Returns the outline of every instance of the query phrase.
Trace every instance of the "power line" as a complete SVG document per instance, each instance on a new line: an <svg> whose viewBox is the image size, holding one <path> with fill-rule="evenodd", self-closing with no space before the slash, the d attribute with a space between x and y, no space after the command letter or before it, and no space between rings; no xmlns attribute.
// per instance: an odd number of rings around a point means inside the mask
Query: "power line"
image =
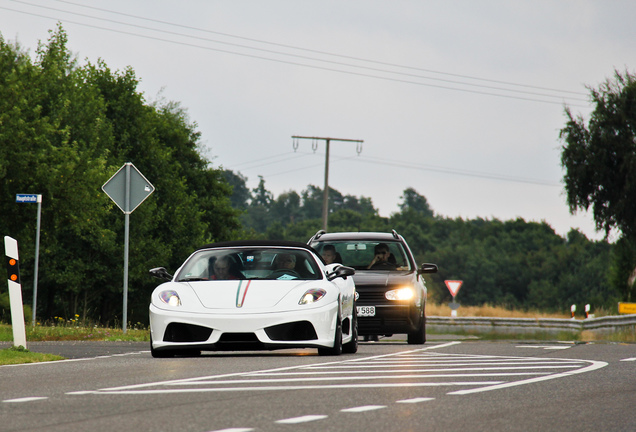
<svg viewBox="0 0 636 432"><path fill-rule="evenodd" d="M130 24L104 18L62 10L46 6L42 6L18 0L10 0L17 3L54 10L56 11L152 31L160 32L225 45L264 52L271 54L289 56L307 60L333 64L340 66L350 67L420 79L431 80L460 85L499 91L523 94L534 96L566 99L562 96L503 88L430 77L356 65L269 50L210 39L202 38L134 24ZM486 95L538 102L557 104L564 104L564 99L560 102L496 93L430 84L409 80L379 76L375 75L294 62L242 53L188 43L119 30L68 20L62 20L70 23L92 28L175 44L259 59L323 70L391 81L430 87ZM91 8L108 12L177 26L181 25L116 12L98 8ZM2 9L50 19L60 19L29 12L22 11L4 7L0 7ZM584 101L583 99L567 97L569 100ZM320 52L325 54L343 57L348 57L330 53ZM364 59L357 60L379 63L383 63ZM257 41L261 43L274 44L266 41ZM63 1L61 2L76 5L71 2ZM477 79L479 78L464 76L466 78ZM558 90L544 88L545 90L554 91ZM504 83L508 85L519 85L511 83ZM406 67L399 65L391 65L397 67ZM227 35L234 38L239 36ZM573 92L562 91L566 93L575 93ZM295 49L303 49L296 47L291 47ZM191 28L187 26L180 27ZM524 87L533 87L525 85ZM429 71L436 73L441 72ZM579 105L573 106L584 107ZM202 31L206 30L196 29ZM217 32L207 31L213 33Z"/></svg>
<svg viewBox="0 0 636 432"><path fill-rule="evenodd" d="M123 16L192 30L234 38L259 43L286 48L343 58L377 64L443 75L474 80L535 89L540 90L557 92L583 96L587 96L587 93L523 84L499 80L489 79L422 68L380 61L358 57L345 55L295 46L252 38L190 26L150 18L107 9L94 7L65 0L56 0L58 2ZM20 3L25 3L18 0L11 0Z"/></svg>
<svg viewBox="0 0 636 432"><path fill-rule="evenodd" d="M236 168L240 166L249 165L256 163L258 164L256 165L244 167L244 169L253 169L271 165L291 160L305 157L310 154L297 154L291 155L287 152L282 154L277 155L241 163L233 166ZM270 159L276 159L276 160L263 163L262 162Z"/></svg>
<svg viewBox="0 0 636 432"><path fill-rule="evenodd" d="M335 156L333 163L354 162L385 166L390 166L405 169L403 168L419 171L423 171L485 179L497 181L531 184L540 186L557 187L562 187L560 184L544 180L497 174L448 167L420 164L410 162L365 156ZM264 177L274 177L300 171L304 171L310 168L322 167L322 163L316 163L302 166L283 171L278 170L272 174L264 175ZM312 155L312 153L304 152L297 152L306 155Z"/></svg>

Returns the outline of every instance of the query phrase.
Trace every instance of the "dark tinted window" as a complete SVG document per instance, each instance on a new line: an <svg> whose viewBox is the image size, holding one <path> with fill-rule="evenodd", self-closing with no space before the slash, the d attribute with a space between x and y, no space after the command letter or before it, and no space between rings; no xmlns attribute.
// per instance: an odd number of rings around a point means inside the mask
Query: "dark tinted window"
<svg viewBox="0 0 636 432"><path fill-rule="evenodd" d="M188 259L177 275L177 281L191 280L189 281L224 279L290 279L313 280L322 279L322 273L312 254L303 249L261 247L242 248L220 248L199 250ZM280 271L286 269L290 271Z"/></svg>
<svg viewBox="0 0 636 432"><path fill-rule="evenodd" d="M394 241L351 241L341 240L339 241L318 241L312 242L311 246L321 254L327 249L333 246L342 264L355 268L357 270L367 270L374 259L376 250L381 249L388 248L389 253L386 259L387 265L375 265L370 269L375 270L412 270L411 264L402 243Z"/></svg>

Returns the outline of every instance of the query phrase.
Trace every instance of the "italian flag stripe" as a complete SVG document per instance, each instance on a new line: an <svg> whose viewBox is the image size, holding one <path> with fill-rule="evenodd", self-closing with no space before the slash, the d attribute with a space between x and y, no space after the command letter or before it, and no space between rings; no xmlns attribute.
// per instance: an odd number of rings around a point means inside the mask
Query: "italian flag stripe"
<svg viewBox="0 0 636 432"><path fill-rule="evenodd" d="M237 291L236 303L237 307L241 308L243 304L251 281L247 281L247 283L245 286L244 290L242 290L244 280L240 280L242 281L239 281L239 285Z"/></svg>

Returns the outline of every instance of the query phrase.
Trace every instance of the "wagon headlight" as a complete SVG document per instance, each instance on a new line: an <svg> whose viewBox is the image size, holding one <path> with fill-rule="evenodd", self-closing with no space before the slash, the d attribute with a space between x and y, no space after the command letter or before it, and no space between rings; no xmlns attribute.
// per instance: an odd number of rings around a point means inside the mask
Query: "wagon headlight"
<svg viewBox="0 0 636 432"><path fill-rule="evenodd" d="M415 293L413 287L405 287L396 289L385 292L385 297L389 300L410 300L415 297Z"/></svg>
<svg viewBox="0 0 636 432"><path fill-rule="evenodd" d="M302 296L299 302L299 305L310 304L316 302L322 298L326 295L326 291L323 289L308 289Z"/></svg>
<svg viewBox="0 0 636 432"><path fill-rule="evenodd" d="M171 306L181 306L181 301L179 296L177 292L172 290L167 290L169 291L162 291L159 295L160 299L165 303Z"/></svg>

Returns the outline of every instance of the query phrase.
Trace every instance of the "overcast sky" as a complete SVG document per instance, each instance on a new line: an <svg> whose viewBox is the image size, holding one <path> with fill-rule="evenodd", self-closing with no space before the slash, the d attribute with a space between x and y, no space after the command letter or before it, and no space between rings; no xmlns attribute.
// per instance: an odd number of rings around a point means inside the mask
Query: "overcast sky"
<svg viewBox="0 0 636 432"><path fill-rule="evenodd" d="M436 214L447 217L517 219L548 222L561 236L576 227L591 238L600 238L588 213L569 214L562 183L560 130L565 124L564 105L587 118L591 110L586 85L597 87L617 70L633 72L636 61L636 2L630 0L502 1L380 1L364 0L342 1L234 1L0 0L0 31L6 40L17 41L33 54L39 40L47 41L49 31L61 20L69 38L69 47L82 63L102 58L113 71L133 67L148 102L160 100L178 101L198 125L207 157L217 165L246 175L249 188L257 186L260 174L275 196L292 189L299 192L309 184L324 187L325 140L300 140L295 150L293 135L365 141L361 144L331 140L329 185L345 194L370 197L383 217L397 211L403 190L411 186L426 197Z"/></svg>

